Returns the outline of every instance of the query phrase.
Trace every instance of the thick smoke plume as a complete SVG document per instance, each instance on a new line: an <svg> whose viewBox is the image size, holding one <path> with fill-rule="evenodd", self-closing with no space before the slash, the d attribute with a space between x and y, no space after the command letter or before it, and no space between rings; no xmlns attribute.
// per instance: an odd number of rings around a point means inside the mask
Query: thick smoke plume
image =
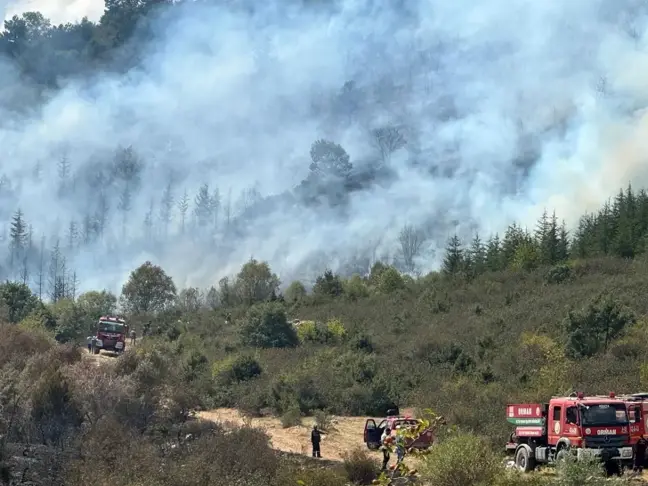
<svg viewBox="0 0 648 486"><path fill-rule="evenodd" d="M572 225L583 211L593 209L628 181L641 186L647 173L643 158L648 141L644 71L648 70L645 3L634 0L576 0L565 2L444 1L397 2L348 0L339 2L261 3L223 7L188 2L172 6L149 25L155 35L139 40L141 61L126 73L110 73L66 79L34 108L35 92L18 80L17 68L9 58L1 63L0 118L0 220L5 233L3 261L10 262L10 219L19 208L32 228L33 245L53 249L58 238L68 269L75 270L82 287L118 290L132 268L149 259L166 269L179 285L210 286L252 257L269 261L286 283L293 278L309 278L326 267L345 272L363 272L377 258L392 259L405 269L424 272L436 268L448 235L501 232L513 219L530 226L546 206ZM316 197L312 185L301 181L325 176L310 170L312 143L322 138L340 145L350 157L352 184L328 181L325 186L345 189ZM102 235L81 243L84 228L95 228L104 215ZM21 271L16 263L3 264L3 276L16 278ZM201 185L208 184L209 210L199 204ZM183 229L181 203L185 190L189 200ZM37 263L31 263L29 282L34 285ZM402 249L416 250L411 263Z"/></svg>

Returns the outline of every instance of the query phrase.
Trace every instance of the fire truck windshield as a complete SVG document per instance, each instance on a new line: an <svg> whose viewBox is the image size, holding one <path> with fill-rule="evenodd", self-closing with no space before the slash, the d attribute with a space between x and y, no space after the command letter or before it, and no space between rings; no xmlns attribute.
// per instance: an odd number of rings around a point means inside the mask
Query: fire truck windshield
<svg viewBox="0 0 648 486"><path fill-rule="evenodd" d="M626 425L628 424L628 418L626 408L624 404L618 403L620 404L603 404L581 405L581 410L582 425L587 426L603 426Z"/></svg>
<svg viewBox="0 0 648 486"><path fill-rule="evenodd" d="M124 328L123 324L112 322L100 321L99 326L99 331L103 332L118 333L124 333Z"/></svg>

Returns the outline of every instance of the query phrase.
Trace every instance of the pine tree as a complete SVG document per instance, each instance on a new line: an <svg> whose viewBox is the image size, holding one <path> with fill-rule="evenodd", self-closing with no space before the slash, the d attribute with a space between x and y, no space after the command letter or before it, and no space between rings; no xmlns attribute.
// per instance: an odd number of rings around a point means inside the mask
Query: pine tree
<svg viewBox="0 0 648 486"><path fill-rule="evenodd" d="M186 188L182 197L178 203L178 208L180 212L181 220L181 233L184 234L185 232L186 217L189 206L189 199L188 194Z"/></svg>
<svg viewBox="0 0 648 486"><path fill-rule="evenodd" d="M66 296L66 263L60 247L60 242L57 240L51 254L49 270L49 294L52 302L56 302Z"/></svg>
<svg viewBox="0 0 648 486"><path fill-rule="evenodd" d="M22 211L19 208L14 214L12 218L10 229L10 266L12 271L17 263L22 262L25 252L27 241L27 225L24 219Z"/></svg>
<svg viewBox="0 0 648 486"><path fill-rule="evenodd" d="M486 248L486 258L485 262L486 268L490 271L498 271L503 268L502 261L501 248L501 244L500 239L497 233L488 240Z"/></svg>
<svg viewBox="0 0 648 486"><path fill-rule="evenodd" d="M161 221L165 237L168 236L168 229L171 221L173 204L174 202L172 182L168 182L161 199L160 210L159 216Z"/></svg>
<svg viewBox="0 0 648 486"><path fill-rule="evenodd" d="M218 188L216 188L213 193L210 200L210 207L212 215L214 228L217 228L218 224L218 218L221 202L221 197Z"/></svg>
<svg viewBox="0 0 648 486"><path fill-rule="evenodd" d="M153 201L151 201L149 209L145 215L144 222L145 236L148 241L152 241L153 231L153 216L154 210Z"/></svg>
<svg viewBox="0 0 648 486"><path fill-rule="evenodd" d="M520 245L526 241L525 232L516 223L512 223L507 229L504 236L501 247L501 253L502 263L504 266L508 266L513 262L516 252Z"/></svg>
<svg viewBox="0 0 648 486"><path fill-rule="evenodd" d="M128 219L128 215L132 208L132 196L129 185L125 184L121 192L118 206L118 210L122 212L122 235L125 236L126 234L126 227Z"/></svg>
<svg viewBox="0 0 648 486"><path fill-rule="evenodd" d="M72 220L69 225L67 237L68 241L68 250L73 251L77 247L79 238L78 229L76 221Z"/></svg>
<svg viewBox="0 0 648 486"><path fill-rule="evenodd" d="M478 233L476 233L472 240L470 252L469 252L471 264L471 271L473 275L479 275L484 273L486 265L486 249Z"/></svg>
<svg viewBox="0 0 648 486"><path fill-rule="evenodd" d="M41 238L39 253L39 263L38 286L38 291L39 299L42 303L42 300L45 280L44 282L45 277L44 272L44 264L45 242L45 238L44 234Z"/></svg>
<svg viewBox="0 0 648 486"><path fill-rule="evenodd" d="M442 267L442 272L449 275L454 275L464 269L464 252L461 241L456 234L448 240L445 257L444 256Z"/></svg>
<svg viewBox="0 0 648 486"><path fill-rule="evenodd" d="M69 275L66 281L65 286L64 293L65 291L65 297L72 300L76 300L77 292L78 292L79 282L76 271L72 271L74 272L70 275Z"/></svg>
<svg viewBox="0 0 648 486"><path fill-rule="evenodd" d="M82 236L83 243L86 245L90 244L93 240L94 232L95 234L94 227L94 223L90 215L86 214L83 219Z"/></svg>
<svg viewBox="0 0 648 486"><path fill-rule="evenodd" d="M100 238L104 235L108 219L108 215L110 208L108 200L104 192L102 191L99 193L97 209L93 223L97 223L92 225L93 231Z"/></svg>
<svg viewBox="0 0 648 486"><path fill-rule="evenodd" d="M199 228L203 228L207 226L212 219L212 203L208 184L206 183L200 187L195 199L195 204L194 213L196 217L196 221Z"/></svg>
<svg viewBox="0 0 648 486"><path fill-rule="evenodd" d="M559 228L558 237L558 241L556 251L556 256L557 262L564 262L568 260L570 251L569 250L570 243L569 240L569 234L566 228L566 224L564 220L563 220Z"/></svg>
<svg viewBox="0 0 648 486"><path fill-rule="evenodd" d="M59 186L59 195L63 195L69 190L70 186L71 165L67 155L67 153L63 153L60 158L58 164Z"/></svg>

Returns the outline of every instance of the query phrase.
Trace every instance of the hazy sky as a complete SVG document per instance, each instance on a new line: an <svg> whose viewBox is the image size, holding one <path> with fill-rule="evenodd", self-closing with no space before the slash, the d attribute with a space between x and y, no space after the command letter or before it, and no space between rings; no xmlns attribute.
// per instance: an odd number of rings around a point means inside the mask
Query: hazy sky
<svg viewBox="0 0 648 486"><path fill-rule="evenodd" d="M98 20L103 12L104 0L0 0L0 11L4 14L4 18L8 18L14 15L27 11L40 11L55 24L70 22L81 19L86 16L91 20Z"/></svg>

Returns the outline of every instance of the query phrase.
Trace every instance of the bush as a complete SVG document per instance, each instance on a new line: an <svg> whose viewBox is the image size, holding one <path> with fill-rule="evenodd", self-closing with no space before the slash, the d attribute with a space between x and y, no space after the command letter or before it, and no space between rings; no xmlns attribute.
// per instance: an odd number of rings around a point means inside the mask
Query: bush
<svg viewBox="0 0 648 486"><path fill-rule="evenodd" d="M292 304L297 302L305 298L307 294L306 289L302 283L298 281L293 281L284 293L284 298L286 302Z"/></svg>
<svg viewBox="0 0 648 486"><path fill-rule="evenodd" d="M283 474L276 482L277 486L291 485L312 486L347 486L348 484L346 477L336 470L328 469L319 469L309 470L302 467L297 470L291 469L287 469Z"/></svg>
<svg viewBox="0 0 648 486"><path fill-rule="evenodd" d="M404 288L405 288L405 283L402 276L394 267L388 267L381 271L377 280L377 288L380 293L388 294Z"/></svg>
<svg viewBox="0 0 648 486"><path fill-rule="evenodd" d="M316 426L322 431L326 432L330 430L332 425L332 417L327 411L323 410L317 410L314 412L315 422Z"/></svg>
<svg viewBox="0 0 648 486"><path fill-rule="evenodd" d="M557 477L556 486L580 486L586 484L590 486L601 486L608 483L606 477L605 471L601 462L595 458L577 460L573 455L568 455L566 459L557 465L556 469Z"/></svg>
<svg viewBox="0 0 648 486"><path fill-rule="evenodd" d="M241 382L250 380L262 374L262 368L258 361L249 355L244 355L233 359L227 360L221 363L216 363L213 368L213 374L226 384Z"/></svg>
<svg viewBox="0 0 648 486"><path fill-rule="evenodd" d="M243 344L251 346L266 348L273 348L294 347L299 343L299 339L295 329L288 321L284 310L281 304L274 302L252 306L249 310L240 332Z"/></svg>
<svg viewBox="0 0 648 486"><path fill-rule="evenodd" d="M284 428L294 427L297 426L302 425L302 415L298 405L291 405L285 412L281 417L281 423Z"/></svg>
<svg viewBox="0 0 648 486"><path fill-rule="evenodd" d="M590 357L601 351L605 352L613 340L619 336L627 326L634 324L636 320L633 314L625 309L617 302L609 298L605 299L598 297L588 307L580 312L570 312L564 323L567 336L567 347L570 357L577 358Z"/></svg>
<svg viewBox="0 0 648 486"><path fill-rule="evenodd" d="M356 301L369 295L369 291L366 284L359 275L353 275L350 279L344 282L344 292L347 297L352 301Z"/></svg>
<svg viewBox="0 0 648 486"><path fill-rule="evenodd" d="M347 475L348 480L355 484L364 485L369 485L376 479L379 473L379 466L371 456L365 451L361 449L355 449L349 453L345 454L343 462L344 469Z"/></svg>
<svg viewBox="0 0 648 486"><path fill-rule="evenodd" d="M332 319L327 322L326 327L327 336L330 341L336 342L340 342L344 340L347 336L347 332L342 322L338 319Z"/></svg>
<svg viewBox="0 0 648 486"><path fill-rule="evenodd" d="M502 471L501 462L487 443L478 437L467 433L457 433L440 442L432 448L430 454L426 457L421 469L425 479L435 486L447 486L470 485L490 486Z"/></svg>
<svg viewBox="0 0 648 486"><path fill-rule="evenodd" d="M317 342L319 339L319 331L315 322L308 320L306 321L301 321L297 328L297 334L299 338L300 342L304 343L309 342Z"/></svg>
<svg viewBox="0 0 648 486"><path fill-rule="evenodd" d="M333 298L341 296L344 291L342 280L330 270L326 270L322 276L317 277L313 290L313 295L322 298Z"/></svg>
<svg viewBox="0 0 648 486"><path fill-rule="evenodd" d="M570 266L566 264L560 264L555 266L550 269L546 276L546 282L550 284L560 284L567 281L571 278L572 272Z"/></svg>

